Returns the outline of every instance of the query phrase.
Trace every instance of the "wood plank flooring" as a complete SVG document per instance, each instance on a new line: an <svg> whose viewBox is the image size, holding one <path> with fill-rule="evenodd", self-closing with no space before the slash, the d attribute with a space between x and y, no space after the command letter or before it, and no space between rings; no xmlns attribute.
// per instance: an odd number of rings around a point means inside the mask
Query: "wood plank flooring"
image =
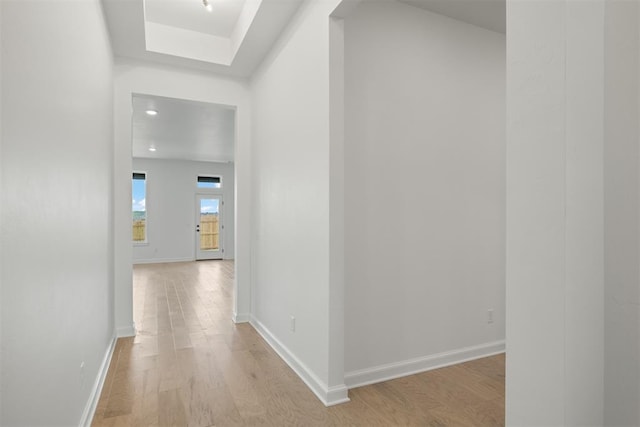
<svg viewBox="0 0 640 427"><path fill-rule="evenodd" d="M504 426L504 354L373 385L349 390L351 402L326 409L296 375L263 340L249 324L234 325L231 321L233 261L202 261L190 263L139 265L134 267L134 316L138 330L137 337L118 340L92 426L401 426Z"/></svg>

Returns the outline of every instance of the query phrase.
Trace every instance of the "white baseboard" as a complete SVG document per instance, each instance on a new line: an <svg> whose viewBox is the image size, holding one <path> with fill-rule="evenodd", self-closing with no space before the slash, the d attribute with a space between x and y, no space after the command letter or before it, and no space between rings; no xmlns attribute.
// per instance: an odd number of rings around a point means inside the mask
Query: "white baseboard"
<svg viewBox="0 0 640 427"><path fill-rule="evenodd" d="M348 396L348 387L344 384L340 384L342 385L329 387L326 393L326 398L321 400L327 407L349 402L350 400Z"/></svg>
<svg viewBox="0 0 640 427"><path fill-rule="evenodd" d="M117 337L114 336L111 340L104 357L94 384L88 401L83 412L79 425L88 427L91 425L97 406L108 371L115 348Z"/></svg>
<svg viewBox="0 0 640 427"><path fill-rule="evenodd" d="M320 400L326 406L332 406L349 401L347 387L343 384L339 386L329 387L322 381L282 343L258 320L252 316L249 322L254 328L276 352L294 371Z"/></svg>
<svg viewBox="0 0 640 427"><path fill-rule="evenodd" d="M118 328L116 330L116 335L118 338L131 337L136 336L136 332L135 323L132 323L132 325Z"/></svg>
<svg viewBox="0 0 640 427"><path fill-rule="evenodd" d="M195 261L195 258L190 257L188 258L166 258L138 259L134 259L133 262L134 265L139 264L150 264L163 263L186 262L191 262Z"/></svg>
<svg viewBox="0 0 640 427"><path fill-rule="evenodd" d="M345 383L349 389L385 381L456 364L498 354L505 352L505 340L478 345L436 354L424 357L403 361L345 373Z"/></svg>
<svg viewBox="0 0 640 427"><path fill-rule="evenodd" d="M234 312L233 315L232 319L234 323L238 324L239 323L246 323L251 321L251 315L247 313L243 313L239 314Z"/></svg>

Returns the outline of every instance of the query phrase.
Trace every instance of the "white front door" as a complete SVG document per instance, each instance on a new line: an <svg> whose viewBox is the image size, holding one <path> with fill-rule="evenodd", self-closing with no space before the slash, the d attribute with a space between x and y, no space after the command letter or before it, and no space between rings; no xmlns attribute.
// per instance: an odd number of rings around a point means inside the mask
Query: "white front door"
<svg viewBox="0 0 640 427"><path fill-rule="evenodd" d="M222 196L216 195L196 195L196 260L217 259L222 259L224 250L222 246L223 241L222 234L224 228L222 220Z"/></svg>

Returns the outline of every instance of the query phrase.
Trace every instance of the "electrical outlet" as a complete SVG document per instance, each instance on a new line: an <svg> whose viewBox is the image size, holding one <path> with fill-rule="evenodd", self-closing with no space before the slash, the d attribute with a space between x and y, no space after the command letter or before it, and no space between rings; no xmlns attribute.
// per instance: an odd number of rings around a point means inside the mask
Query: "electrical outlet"
<svg viewBox="0 0 640 427"><path fill-rule="evenodd" d="M492 323L494 322L494 309L489 309L487 312L487 323L491 324Z"/></svg>
<svg viewBox="0 0 640 427"><path fill-rule="evenodd" d="M294 316L290 316L290 330L291 332L295 332L295 326L296 328L295 322L296 320Z"/></svg>

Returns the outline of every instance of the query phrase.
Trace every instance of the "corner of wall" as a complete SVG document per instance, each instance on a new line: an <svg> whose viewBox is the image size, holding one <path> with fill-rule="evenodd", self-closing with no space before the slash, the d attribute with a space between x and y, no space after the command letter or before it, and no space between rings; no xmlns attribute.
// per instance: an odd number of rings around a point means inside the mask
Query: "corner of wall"
<svg viewBox="0 0 640 427"><path fill-rule="evenodd" d="M95 381L81 418L79 425L83 427L90 427L94 417L98 402L100 398L108 371L114 352L117 341L117 336L114 334L109 344L103 357L103 359Z"/></svg>
<svg viewBox="0 0 640 427"><path fill-rule="evenodd" d="M330 387L323 381L319 378L298 358L263 324L252 315L250 323L254 328L276 352L294 371L311 390L322 403L328 407L349 401L347 385L343 384Z"/></svg>
<svg viewBox="0 0 640 427"><path fill-rule="evenodd" d="M234 311L232 315L232 319L235 324L252 322L251 321L251 314L249 313L238 313Z"/></svg>
<svg viewBox="0 0 640 427"><path fill-rule="evenodd" d="M333 384L337 384L336 397L329 399L338 401L347 398L344 382L345 350L345 204L345 172L344 168L345 162L344 148L345 134L345 112L344 105L345 99L344 80L345 76L344 59L344 19L339 17L329 17L329 185L329 335L328 376L329 388L333 389Z"/></svg>
<svg viewBox="0 0 640 427"><path fill-rule="evenodd" d="M127 326L118 327L116 330L116 336L119 338L129 337L133 337L136 336L136 330L135 323L134 321L131 325Z"/></svg>

